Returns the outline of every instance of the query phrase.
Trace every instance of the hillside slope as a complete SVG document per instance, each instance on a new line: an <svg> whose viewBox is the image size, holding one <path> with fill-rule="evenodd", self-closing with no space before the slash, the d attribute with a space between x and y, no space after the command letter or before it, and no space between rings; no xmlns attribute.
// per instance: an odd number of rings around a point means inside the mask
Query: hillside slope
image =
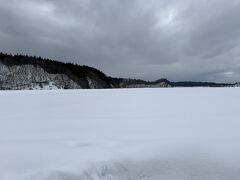
<svg viewBox="0 0 240 180"><path fill-rule="evenodd" d="M91 67L86 66L82 66L70 63L65 63L52 60L48 59L43 59L40 57L32 57L20 55L11 55L0 53L0 90L19 90L42 89L95 89L118 88L147 88L170 87L221 87L238 86L238 84L226 84L222 83L202 82L190 82L186 81L180 82L172 82L166 79L160 79L156 81L146 81L139 79L131 79L117 78L109 77L99 70Z"/></svg>
<svg viewBox="0 0 240 180"><path fill-rule="evenodd" d="M92 67L75 65L70 63L64 63L42 58L24 56L20 55L15 55L15 56L4 54L0 54L0 89L58 89L90 89L111 88L112 86L108 78L105 74L98 70Z"/></svg>

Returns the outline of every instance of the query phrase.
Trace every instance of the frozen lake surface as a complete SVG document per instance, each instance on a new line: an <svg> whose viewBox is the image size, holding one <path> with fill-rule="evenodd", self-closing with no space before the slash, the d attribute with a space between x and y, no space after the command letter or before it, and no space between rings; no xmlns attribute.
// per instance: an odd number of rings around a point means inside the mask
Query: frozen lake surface
<svg viewBox="0 0 240 180"><path fill-rule="evenodd" d="M240 88L172 88L170 89L126 89L112 90L28 91L0 91L0 180L7 180L240 180Z"/></svg>

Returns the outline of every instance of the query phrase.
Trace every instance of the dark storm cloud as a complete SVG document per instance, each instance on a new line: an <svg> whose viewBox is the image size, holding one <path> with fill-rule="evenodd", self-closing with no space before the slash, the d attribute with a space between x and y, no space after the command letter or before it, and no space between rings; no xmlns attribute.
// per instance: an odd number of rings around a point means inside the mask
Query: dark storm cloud
<svg viewBox="0 0 240 180"><path fill-rule="evenodd" d="M223 82L240 81L240 0L210 0L186 0L180 1L172 0L57 0L0 0L0 51L37 55L94 66L113 76L153 79L164 77L175 80L225 81Z"/></svg>

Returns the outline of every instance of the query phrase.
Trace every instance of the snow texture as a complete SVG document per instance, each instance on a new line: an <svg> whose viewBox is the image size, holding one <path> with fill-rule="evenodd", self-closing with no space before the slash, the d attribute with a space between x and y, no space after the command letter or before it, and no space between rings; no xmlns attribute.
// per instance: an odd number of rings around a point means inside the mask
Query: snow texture
<svg viewBox="0 0 240 180"><path fill-rule="evenodd" d="M108 90L81 90L31 91L0 91L0 180L240 180L240 125L239 118L240 88L173 88L171 89L130 89Z"/></svg>

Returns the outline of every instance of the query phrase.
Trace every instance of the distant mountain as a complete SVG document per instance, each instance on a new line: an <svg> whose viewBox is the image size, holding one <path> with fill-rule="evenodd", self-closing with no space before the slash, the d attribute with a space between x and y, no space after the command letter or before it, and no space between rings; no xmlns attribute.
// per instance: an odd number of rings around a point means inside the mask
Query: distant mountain
<svg viewBox="0 0 240 180"><path fill-rule="evenodd" d="M151 82L138 79L132 79L116 78L111 78L111 82L116 86L114 87L123 88L149 88L166 87L173 87L171 82L166 79L160 79L156 81Z"/></svg>
<svg viewBox="0 0 240 180"><path fill-rule="evenodd" d="M40 57L34 57L19 55L12 55L0 53L0 90L19 90L42 89L94 89L117 88L146 88L169 87L220 87L239 86L239 83L233 84L229 84L206 82L172 82L165 79L160 79L156 81L151 82L137 79L133 79L115 78L107 76L102 72L92 67L86 66L82 66L70 63L65 63L52 60L48 59L43 59Z"/></svg>
<svg viewBox="0 0 240 180"><path fill-rule="evenodd" d="M236 82L234 86L236 87L240 87L240 82L237 83Z"/></svg>
<svg viewBox="0 0 240 180"><path fill-rule="evenodd" d="M116 84L121 88L147 88L166 87L233 87L237 86L237 83L235 84L220 83L208 82L193 82L189 81L177 82L172 82L166 79L160 79L156 81L151 82L137 79L128 79L116 78L112 78L114 83Z"/></svg>
<svg viewBox="0 0 240 180"><path fill-rule="evenodd" d="M172 82L172 85L175 87L229 87L233 86L232 87L236 85L234 84L219 83L207 82L194 82L188 81L184 81L182 82Z"/></svg>

